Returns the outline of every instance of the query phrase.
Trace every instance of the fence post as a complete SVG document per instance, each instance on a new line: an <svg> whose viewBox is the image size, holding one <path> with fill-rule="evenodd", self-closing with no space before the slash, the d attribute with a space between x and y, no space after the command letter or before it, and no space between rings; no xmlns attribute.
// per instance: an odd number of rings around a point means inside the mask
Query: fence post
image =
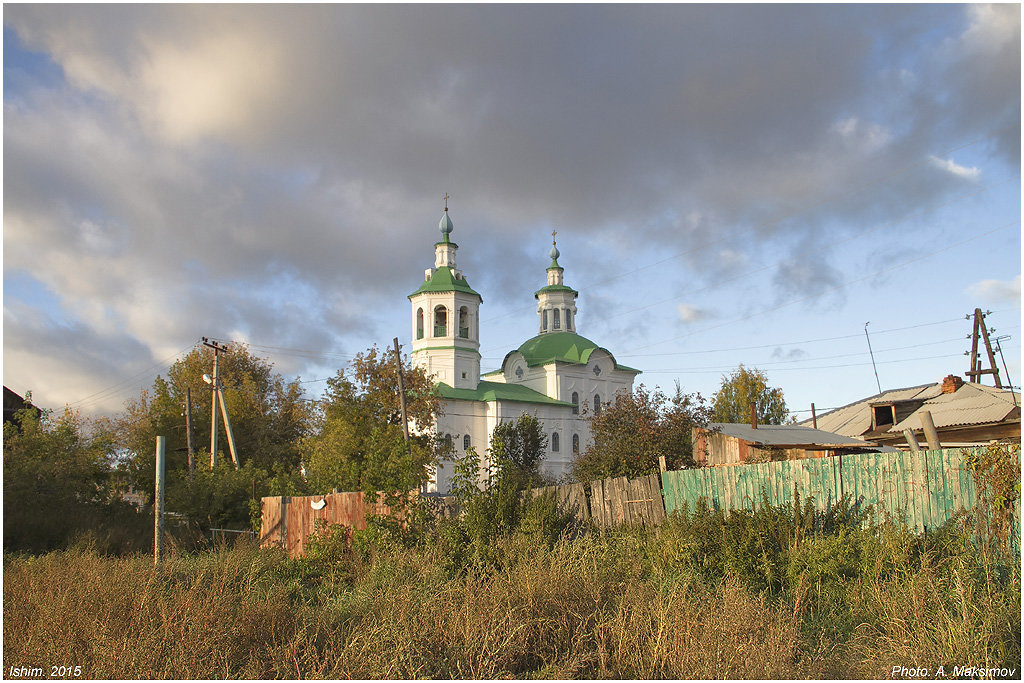
<svg viewBox="0 0 1024 683"><path fill-rule="evenodd" d="M164 506L165 484L166 438L162 436L156 436L155 491L154 500L154 565L157 566L162 562L164 546Z"/></svg>

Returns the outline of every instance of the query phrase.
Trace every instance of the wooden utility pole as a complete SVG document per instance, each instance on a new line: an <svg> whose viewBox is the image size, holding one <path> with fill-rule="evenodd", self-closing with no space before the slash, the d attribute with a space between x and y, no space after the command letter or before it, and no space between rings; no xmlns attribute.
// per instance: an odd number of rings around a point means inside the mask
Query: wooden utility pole
<svg viewBox="0 0 1024 683"><path fill-rule="evenodd" d="M156 445L155 487L154 500L154 563L156 567L162 562L164 549L164 512L165 490L166 436L156 436Z"/></svg>
<svg viewBox="0 0 1024 683"><path fill-rule="evenodd" d="M216 467L218 457L217 452L218 393L216 389L219 378L219 353L221 348L217 342L211 342L204 336L203 341L204 345L213 348L215 356L214 361L211 392L212 398L211 430L210 449L211 459L210 464L212 469Z"/></svg>
<svg viewBox="0 0 1024 683"><path fill-rule="evenodd" d="M185 421L186 425L186 438L188 462L188 474L190 483L194 474L195 463L193 441L192 422L191 418L192 412L191 391L190 387L186 387Z"/></svg>
<svg viewBox="0 0 1024 683"><path fill-rule="evenodd" d="M814 429L817 429L817 423L815 405L812 401L811 405L812 421L812 425Z"/></svg>
<svg viewBox="0 0 1024 683"><path fill-rule="evenodd" d="M240 465L233 435L233 431L230 423L223 392L223 387L218 383L216 387L216 391L220 398L220 406L222 415L224 420L225 428L228 440L230 454L236 469L239 469Z"/></svg>
<svg viewBox="0 0 1024 683"><path fill-rule="evenodd" d="M981 383L981 376L985 374L993 374L996 388L1002 388L999 372L989 335L989 331L984 322L984 318L992 311L982 312L980 308L976 308L973 315L974 321L972 336L972 347L970 353L970 370L965 374L970 382ZM989 369L983 369L982 361L979 357L979 338L984 342L989 362ZM968 319L972 316L968 315Z"/></svg>
<svg viewBox="0 0 1024 683"><path fill-rule="evenodd" d="M216 467L218 457L217 450L217 433L218 401L220 405L220 412L224 419L229 445L230 454L237 470L239 463L225 403L219 373L219 352L229 352L228 347L216 341L203 337L203 344L215 350L214 365L212 383L211 451L211 469Z"/></svg>
<svg viewBox="0 0 1024 683"><path fill-rule="evenodd" d="M404 438L407 446L410 438L408 423L406 398L404 384L404 377L398 337L395 337L393 341L394 345L396 363L398 375L400 400Z"/></svg>

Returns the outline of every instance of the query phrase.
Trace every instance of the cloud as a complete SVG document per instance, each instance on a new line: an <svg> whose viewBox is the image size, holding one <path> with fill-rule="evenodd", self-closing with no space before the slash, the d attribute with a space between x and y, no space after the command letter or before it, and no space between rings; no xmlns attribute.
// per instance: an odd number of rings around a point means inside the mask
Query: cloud
<svg viewBox="0 0 1024 683"><path fill-rule="evenodd" d="M1021 277L1019 273L1014 279L1006 281L991 279L986 279L969 286L966 291L970 296L994 305L1020 305L1021 299Z"/></svg>
<svg viewBox="0 0 1024 683"><path fill-rule="evenodd" d="M781 347L776 347L771 354L772 359L784 360L784 361L801 359L807 355L805 350L797 348L792 348L785 350Z"/></svg>
<svg viewBox="0 0 1024 683"><path fill-rule="evenodd" d="M202 336L241 334L259 342L331 352L393 333L381 312L399 307L429 262L442 191L450 190L461 264L493 309L527 310L523 330L532 327L530 292L542 283L533 236L557 228L567 241L587 245L567 261L575 283L591 272L619 274L623 234L671 253L689 252L687 263L698 274L740 268L768 251L786 261L775 277L783 294L804 293L843 279L838 262L800 251L857 227L948 198L974 171L949 161L920 164L954 145L982 138L987 153L1019 166L1020 75L1019 18L1011 6L655 6L119 5L11 5L5 9L5 28L58 67L35 80L21 70L4 95L4 271L31 273L74 317L74 326L48 329L55 355L78 347L80 338L130 340L141 357L160 358ZM607 292L585 292L584 323L624 309ZM16 358L25 337L5 335L5 352ZM753 307L776 295L759 287L744 305ZM684 323L709 313L694 306L677 310ZM642 327L620 317L610 325L638 335ZM930 40L953 26L948 41ZM911 168L891 178L879 172Z"/></svg>
<svg viewBox="0 0 1024 683"><path fill-rule="evenodd" d="M689 324L715 317L714 312L691 305L687 304L678 304L677 311L681 320L685 323Z"/></svg>
<svg viewBox="0 0 1024 683"><path fill-rule="evenodd" d="M928 159L932 165L955 176L969 180L977 180L981 174L980 169L976 167L966 167L956 164L952 159L943 159L933 156Z"/></svg>

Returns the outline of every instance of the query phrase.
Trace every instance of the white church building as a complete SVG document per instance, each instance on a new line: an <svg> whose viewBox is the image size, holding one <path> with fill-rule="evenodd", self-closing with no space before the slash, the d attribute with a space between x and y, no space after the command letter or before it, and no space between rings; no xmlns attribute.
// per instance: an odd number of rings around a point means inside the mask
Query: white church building
<svg viewBox="0 0 1024 683"><path fill-rule="evenodd" d="M499 422L517 420L524 412L536 415L548 436L548 448L540 471L555 479L570 471L574 455L586 448L590 441L589 425L580 407L598 410L621 390L631 390L638 370L618 364L610 352L577 333L577 292L563 282L563 269L558 263L559 252L553 240L546 284L533 294L537 302L538 334L507 354L500 368L481 375L479 313L482 297L469 284L456 263L457 245L449 239L454 227L446 208L440 223L441 240L435 244L435 264L425 271L422 284L409 296L412 318L412 363L433 375L443 402L443 414L438 418L437 433L451 436L457 457L473 446L485 465L490 435ZM440 462L427 491L448 493L454 469L452 462Z"/></svg>

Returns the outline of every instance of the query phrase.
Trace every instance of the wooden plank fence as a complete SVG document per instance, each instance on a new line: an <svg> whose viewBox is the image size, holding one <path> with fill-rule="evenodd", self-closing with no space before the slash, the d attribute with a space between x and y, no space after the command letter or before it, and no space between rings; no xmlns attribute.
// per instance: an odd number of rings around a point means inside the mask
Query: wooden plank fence
<svg viewBox="0 0 1024 683"><path fill-rule="evenodd" d="M711 506L729 511L739 509L753 510L765 501L772 505L792 505L795 490L803 500L813 497L816 509L825 509L847 494L862 505L873 505L875 522L887 519L906 522L907 527L920 533L939 527L959 510L973 508L977 495L975 480L964 458L973 449L948 449L935 451L860 454L674 471L662 473L665 508L669 514L687 504L691 511L701 497ZM1019 534L1019 505L1016 525Z"/></svg>
<svg viewBox="0 0 1024 683"><path fill-rule="evenodd" d="M318 519L327 524L338 524L359 530L366 529L366 513L384 516L394 515L398 520L403 518L402 510L393 510L385 504L386 494L378 492L376 501L367 501L364 492L348 492L316 496L290 497L262 497L260 546L264 547L279 546L285 549L291 557L304 555L307 537L314 532ZM410 496L418 495L413 491Z"/></svg>
<svg viewBox="0 0 1024 683"><path fill-rule="evenodd" d="M965 459L971 448L934 451L862 454L680 470L630 479L623 477L533 489L530 496L554 494L565 511L572 512L578 520L603 528L626 525L656 526L685 505L692 511L701 497L713 508L726 510L753 510L765 503L775 506L792 505L795 490L803 501L812 498L817 509L825 510L846 495L863 506L872 506L875 521L902 521L918 534L939 527L961 509L972 509L978 496L974 479ZM322 496L262 498L261 546L280 545L292 556L303 555L307 536L314 531L317 520L364 530L366 514L403 516L401 510L391 510L384 502L384 493L378 493L377 501L369 504L362 493L339 493ZM460 514L451 499L431 499L434 515L448 517ZM1020 539L1020 505L1016 507L1014 537Z"/></svg>

